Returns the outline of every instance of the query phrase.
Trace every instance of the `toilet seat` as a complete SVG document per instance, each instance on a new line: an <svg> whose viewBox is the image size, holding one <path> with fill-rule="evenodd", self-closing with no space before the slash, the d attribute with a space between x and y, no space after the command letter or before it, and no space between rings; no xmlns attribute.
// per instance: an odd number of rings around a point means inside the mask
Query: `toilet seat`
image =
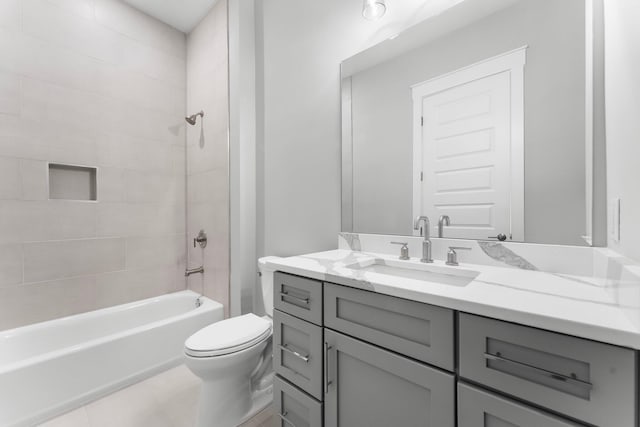
<svg viewBox="0 0 640 427"><path fill-rule="evenodd" d="M213 357L225 355L241 351L251 347L263 341L271 335L272 325L269 321L250 313L248 314L228 319L215 323L204 328L189 337L185 343L185 353L192 357Z"/></svg>

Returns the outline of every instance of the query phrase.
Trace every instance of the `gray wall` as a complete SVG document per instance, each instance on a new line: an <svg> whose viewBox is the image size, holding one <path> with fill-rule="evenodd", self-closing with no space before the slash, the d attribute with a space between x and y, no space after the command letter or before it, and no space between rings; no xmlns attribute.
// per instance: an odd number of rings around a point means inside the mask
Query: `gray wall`
<svg viewBox="0 0 640 427"><path fill-rule="evenodd" d="M637 78L640 73L640 51L637 46L640 35L640 4L635 0L620 0L613 2L605 2L606 101L607 171L608 194L610 199L621 198L621 238L618 242L609 237L609 246L640 262L640 192L637 187L640 182L640 144L638 140L640 133L640 106L638 102L640 98L640 83Z"/></svg>
<svg viewBox="0 0 640 427"><path fill-rule="evenodd" d="M256 132L255 71L255 27L254 0L229 0L229 74L230 116L230 213L231 238L230 242L231 258L230 285L231 295L231 316L249 312L261 312L254 309L254 291L259 292L256 257Z"/></svg>
<svg viewBox="0 0 640 427"><path fill-rule="evenodd" d="M335 248L340 225L340 64L346 58L424 19L430 11L422 0L395 2L383 20L375 22L364 21L361 14L362 2L335 0L312 1L271 0L256 2L257 118L257 174L258 255L289 255Z"/></svg>
<svg viewBox="0 0 640 427"><path fill-rule="evenodd" d="M412 106L410 86L420 82L528 44L525 72L525 240L530 242L570 244L585 244L581 237L585 232L585 9L584 0L523 0L515 5L413 51L352 76L354 231L361 232L410 235L412 231Z"/></svg>

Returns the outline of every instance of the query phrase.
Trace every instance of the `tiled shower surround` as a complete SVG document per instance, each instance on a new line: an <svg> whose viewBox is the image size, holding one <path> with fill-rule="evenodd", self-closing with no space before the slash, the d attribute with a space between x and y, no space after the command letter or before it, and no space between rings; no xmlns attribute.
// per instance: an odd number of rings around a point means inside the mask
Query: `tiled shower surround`
<svg viewBox="0 0 640 427"><path fill-rule="evenodd" d="M185 117L187 94L187 36L115 0L1 0L0 5L0 330L109 306L183 289L186 254L185 165ZM48 162L97 167L97 202L48 200ZM215 84L223 84L226 95L226 79ZM217 113L207 111L211 120ZM210 124L206 132L217 130ZM226 109L221 120L226 123Z"/></svg>
<svg viewBox="0 0 640 427"><path fill-rule="evenodd" d="M219 0L208 14L187 37L187 109L189 116L203 110L206 115L194 125L187 128L187 176L188 182L187 217L189 268L205 265L205 274L189 276L188 288L199 293L203 288L205 295L223 304L227 315L229 306L229 193L228 104L227 1ZM202 228L208 233L208 244L204 251L198 246L194 248L191 240Z"/></svg>

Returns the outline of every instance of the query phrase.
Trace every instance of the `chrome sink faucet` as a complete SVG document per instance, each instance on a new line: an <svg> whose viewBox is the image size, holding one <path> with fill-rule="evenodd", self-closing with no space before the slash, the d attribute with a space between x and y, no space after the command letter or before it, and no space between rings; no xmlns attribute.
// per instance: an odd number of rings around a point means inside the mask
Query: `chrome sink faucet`
<svg viewBox="0 0 640 427"><path fill-rule="evenodd" d="M432 254L432 243L430 239L430 222L428 216L418 216L414 222L414 230L420 230L420 224L422 221L424 225L423 227L424 239L422 243L423 252L422 257L420 261L424 263L433 263Z"/></svg>

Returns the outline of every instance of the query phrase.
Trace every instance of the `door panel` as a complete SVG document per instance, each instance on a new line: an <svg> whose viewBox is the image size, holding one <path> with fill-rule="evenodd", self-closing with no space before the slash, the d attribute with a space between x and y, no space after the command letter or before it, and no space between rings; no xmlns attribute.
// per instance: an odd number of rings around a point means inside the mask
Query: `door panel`
<svg viewBox="0 0 640 427"><path fill-rule="evenodd" d="M446 237L457 237L483 239L502 233L510 236L511 226L510 184L511 170L510 136L511 132L510 90L510 79L508 71L466 83L422 98L423 125L422 130L422 167L423 171L421 213L434 219L447 214L451 219L451 226L445 229Z"/></svg>

